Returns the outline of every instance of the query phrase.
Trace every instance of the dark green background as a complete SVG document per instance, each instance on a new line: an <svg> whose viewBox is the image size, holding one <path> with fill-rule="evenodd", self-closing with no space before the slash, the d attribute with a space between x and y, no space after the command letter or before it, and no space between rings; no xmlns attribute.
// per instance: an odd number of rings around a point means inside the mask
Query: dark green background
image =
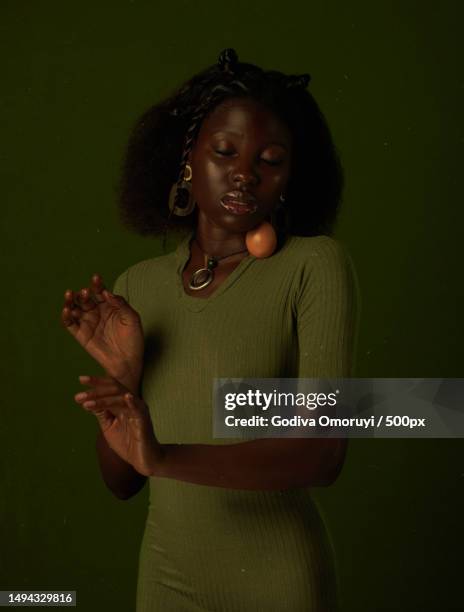
<svg viewBox="0 0 464 612"><path fill-rule="evenodd" d="M134 606L138 551L148 502L146 490L128 502L119 502L107 491L99 475L95 453L96 421L73 402L79 375L100 372L59 322L63 291L84 287L95 270L101 272L109 287L120 272L139 260L161 254L159 241L131 235L119 225L114 202L118 168L130 128L139 114L193 73L214 62L221 48L235 46L241 59L290 73L309 72L312 76L311 89L329 122L346 171L347 188L336 236L346 244L358 270L363 302L357 375L361 377L462 377L462 323L463 131L462 3L447 1L427 5L420 1L334 2L207 1L145 2L23 2L3 2L0 10L2 71L2 230L1 239L3 368L1 427L1 558L0 589L76 589L80 610L132 611ZM316 494L335 543L345 611L462 609L461 593L464 465L462 440L352 440L344 471L335 485Z"/></svg>

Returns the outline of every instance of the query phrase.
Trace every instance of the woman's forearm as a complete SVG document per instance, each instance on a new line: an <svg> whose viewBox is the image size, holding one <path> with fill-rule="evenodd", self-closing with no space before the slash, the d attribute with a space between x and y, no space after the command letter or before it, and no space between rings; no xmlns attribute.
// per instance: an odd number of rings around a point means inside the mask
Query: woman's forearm
<svg viewBox="0 0 464 612"><path fill-rule="evenodd" d="M105 483L115 496L121 499L128 499L137 493L145 484L147 477L140 474L129 464L121 458L110 448L103 435L101 430L99 430L96 445L98 459L102 476Z"/></svg>
<svg viewBox="0 0 464 612"><path fill-rule="evenodd" d="M134 468L111 449L103 435L101 430L99 429L96 442L96 447L98 460L102 477L105 483L114 495L120 499L128 499L137 493L145 484L147 477L137 472ZM119 372L116 379L134 394L139 394L141 379L140 373L141 367L133 367L132 369L124 368L124 375Z"/></svg>
<svg viewBox="0 0 464 612"><path fill-rule="evenodd" d="M315 486L327 486L333 483L340 471L344 461L346 450L346 439L288 438L290 439L264 439L223 446L219 445L193 444L176 445L172 444L162 445L163 457L153 468L153 476L180 480L197 484L237 489L266 490L280 490L294 487Z"/></svg>

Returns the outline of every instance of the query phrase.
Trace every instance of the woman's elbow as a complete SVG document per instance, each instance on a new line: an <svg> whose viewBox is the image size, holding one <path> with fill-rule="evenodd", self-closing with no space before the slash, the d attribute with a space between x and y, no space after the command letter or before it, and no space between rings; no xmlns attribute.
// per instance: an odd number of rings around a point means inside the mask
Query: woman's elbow
<svg viewBox="0 0 464 612"><path fill-rule="evenodd" d="M139 493L144 487L146 480L146 476L144 479L139 481L134 485L121 489L114 488L108 487L111 492L117 499L122 501L126 501L130 499Z"/></svg>

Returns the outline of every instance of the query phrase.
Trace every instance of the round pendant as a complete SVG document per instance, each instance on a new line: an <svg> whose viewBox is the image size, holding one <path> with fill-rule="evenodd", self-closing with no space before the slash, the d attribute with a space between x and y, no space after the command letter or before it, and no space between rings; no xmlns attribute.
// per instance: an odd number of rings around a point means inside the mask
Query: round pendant
<svg viewBox="0 0 464 612"><path fill-rule="evenodd" d="M199 290L204 288L210 284L213 280L214 274L212 270L208 268L201 268L193 273L192 277L189 283L189 288L192 290Z"/></svg>

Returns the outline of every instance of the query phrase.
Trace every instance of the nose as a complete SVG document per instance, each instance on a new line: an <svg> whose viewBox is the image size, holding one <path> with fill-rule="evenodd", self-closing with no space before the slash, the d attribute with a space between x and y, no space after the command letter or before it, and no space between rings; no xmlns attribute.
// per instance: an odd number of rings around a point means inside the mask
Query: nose
<svg viewBox="0 0 464 612"><path fill-rule="evenodd" d="M241 186L253 186L259 183L259 176L257 173L255 168L250 164L243 164L239 167L236 167L232 172L232 181L238 189Z"/></svg>

